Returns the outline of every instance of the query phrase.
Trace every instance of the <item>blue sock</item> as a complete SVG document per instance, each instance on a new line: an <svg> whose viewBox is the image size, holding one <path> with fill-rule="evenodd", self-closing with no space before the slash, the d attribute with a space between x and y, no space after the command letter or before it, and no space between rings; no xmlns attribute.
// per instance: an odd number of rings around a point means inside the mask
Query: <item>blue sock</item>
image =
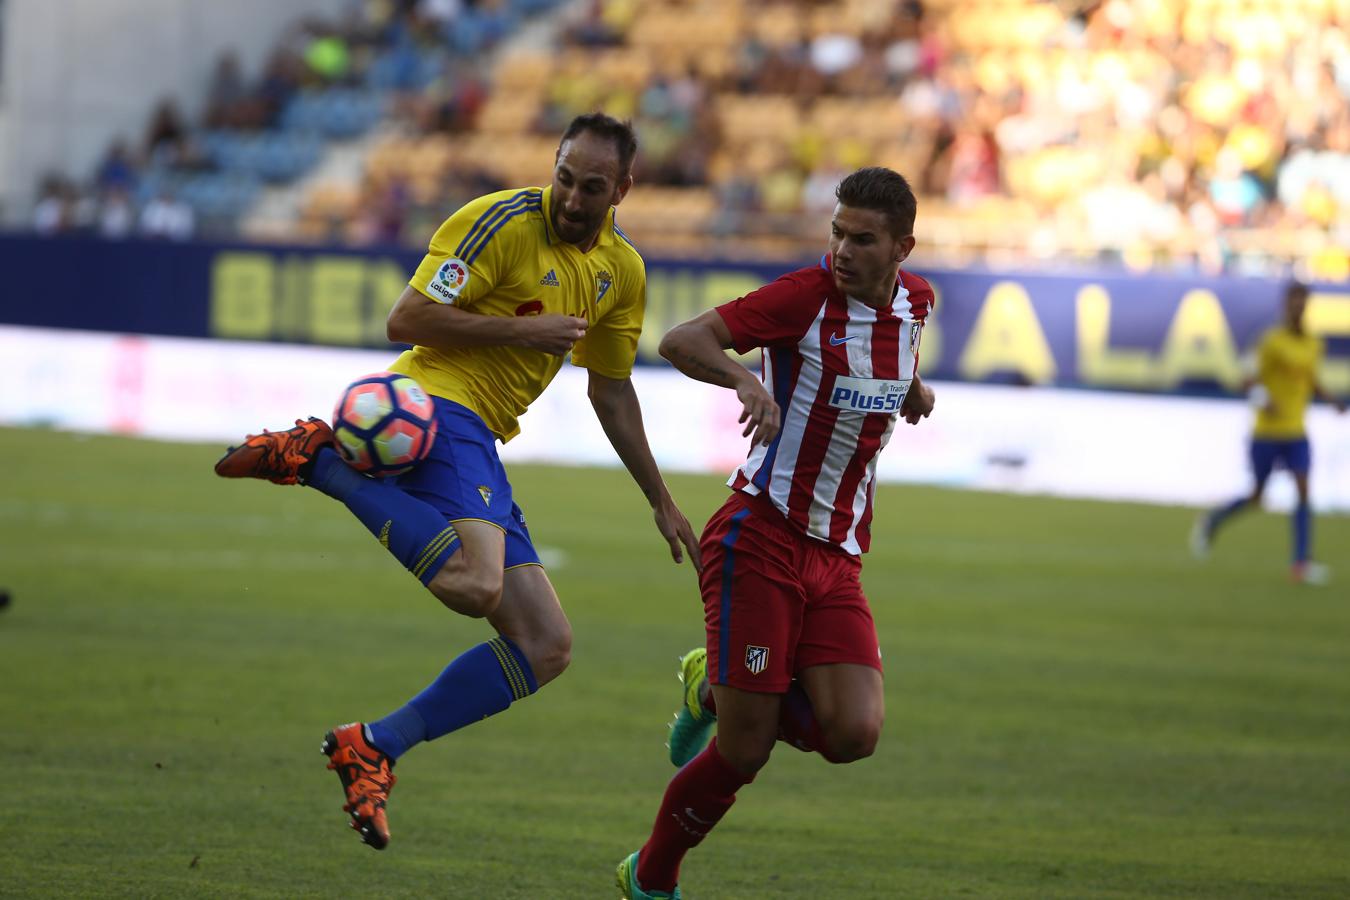
<svg viewBox="0 0 1350 900"><path fill-rule="evenodd" d="M1311 511L1308 503L1299 503L1295 509L1292 516L1294 536L1294 563L1303 563L1309 561L1310 551L1311 527Z"/></svg>
<svg viewBox="0 0 1350 900"><path fill-rule="evenodd" d="M391 483L367 476L347 465L334 450L326 446L317 453L306 484L342 502L397 559L425 585L431 581L444 563L461 545L455 528L432 506L406 493Z"/></svg>
<svg viewBox="0 0 1350 900"><path fill-rule="evenodd" d="M1209 532L1211 537L1216 533L1220 526L1228 519L1246 507L1248 503L1248 498L1241 497L1212 510L1209 514Z"/></svg>
<svg viewBox="0 0 1350 900"><path fill-rule="evenodd" d="M534 693L538 687L532 668L520 649L507 638L501 636L470 649L452 661L432 683L400 709L367 725L371 741L388 756L396 759L417 743L432 740L502 711L512 703Z"/></svg>

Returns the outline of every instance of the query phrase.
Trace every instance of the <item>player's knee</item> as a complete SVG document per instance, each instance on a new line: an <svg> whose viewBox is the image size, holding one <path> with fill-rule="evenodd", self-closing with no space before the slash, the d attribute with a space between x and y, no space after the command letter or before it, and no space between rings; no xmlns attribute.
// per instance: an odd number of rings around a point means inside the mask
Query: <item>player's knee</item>
<svg viewBox="0 0 1350 900"><path fill-rule="evenodd" d="M524 643L522 649L530 663L538 685L541 686L558 677L568 666L571 660L572 632L570 626L565 621L559 629Z"/></svg>
<svg viewBox="0 0 1350 900"><path fill-rule="evenodd" d="M717 749L718 754L730 765L739 772L745 775L754 775L768 763L774 746L774 740L758 741L747 741L725 740L719 735Z"/></svg>
<svg viewBox="0 0 1350 900"><path fill-rule="evenodd" d="M718 751L726 761L733 768L744 775L753 775L763 768L767 763L770 757L772 748L757 748L753 750L741 750L729 752L719 744Z"/></svg>
<svg viewBox="0 0 1350 900"><path fill-rule="evenodd" d="M830 762L843 764L853 762L870 757L874 753L880 737L882 723L878 718L851 722L829 733L827 737L830 752L827 758Z"/></svg>
<svg viewBox="0 0 1350 900"><path fill-rule="evenodd" d="M492 574L453 569L447 565L436 575L428 586L432 593L449 609L469 617L483 618L492 614L500 603L502 588L502 579L500 573Z"/></svg>

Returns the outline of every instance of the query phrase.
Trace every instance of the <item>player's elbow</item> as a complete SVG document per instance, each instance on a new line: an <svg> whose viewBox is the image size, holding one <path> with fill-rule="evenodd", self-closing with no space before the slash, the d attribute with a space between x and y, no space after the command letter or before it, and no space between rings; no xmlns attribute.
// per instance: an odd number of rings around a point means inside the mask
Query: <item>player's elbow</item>
<svg viewBox="0 0 1350 900"><path fill-rule="evenodd" d="M428 321L427 310L435 304L412 288L408 286L393 307L386 320L386 337L392 343L417 344L420 331Z"/></svg>
<svg viewBox="0 0 1350 900"><path fill-rule="evenodd" d="M684 323L673 328L664 335L658 347L658 351L662 358L673 363L682 354L682 350L686 347L689 336L690 323Z"/></svg>
<svg viewBox="0 0 1350 900"><path fill-rule="evenodd" d="M407 312L396 306L390 313L386 323L386 339L392 343L415 343L411 335L412 328Z"/></svg>

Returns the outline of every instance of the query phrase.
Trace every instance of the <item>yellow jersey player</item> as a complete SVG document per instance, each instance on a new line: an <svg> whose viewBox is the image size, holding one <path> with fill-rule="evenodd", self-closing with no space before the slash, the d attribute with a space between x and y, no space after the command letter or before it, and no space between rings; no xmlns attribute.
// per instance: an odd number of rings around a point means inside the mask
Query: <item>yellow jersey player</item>
<svg viewBox="0 0 1350 900"><path fill-rule="evenodd" d="M388 338L413 345L390 368L413 376L433 398L438 428L430 455L410 472L393 479L369 478L342 462L328 424L312 418L287 431L249 437L215 466L221 476L262 478L284 484L303 483L339 500L447 607L466 616L487 619L497 636L456 657L423 691L386 717L337 727L325 736L322 747L341 780L352 825L372 848L383 849L389 841L386 807L394 762L408 749L500 712L558 676L570 661L571 629L534 547L494 444L518 434L517 419L558 373L566 355L588 370L590 402L612 446L653 507L656 525L678 563L686 549L698 567L698 547L688 521L675 505L651 455L630 376L644 311L645 271L641 256L614 223L614 210L632 185L631 168L638 144L630 125L596 112L573 120L561 138L550 187L499 192L468 203L442 225L388 320Z"/></svg>
<svg viewBox="0 0 1350 900"><path fill-rule="evenodd" d="M1325 567L1310 560L1311 514L1309 499L1310 446L1305 429L1305 410L1314 396L1333 404L1338 412L1345 412L1345 403L1327 393L1318 382L1317 370L1324 353L1324 341L1304 331L1303 319L1309 292L1307 286L1293 281L1284 293L1282 323L1266 332L1257 348L1257 373L1248 385L1256 413L1249 453L1255 481L1251 492L1202 514L1192 532L1192 551L1199 557L1205 557L1219 528L1233 516L1260 503L1268 479L1277 463L1286 467L1296 482L1298 501L1292 516L1293 536L1291 579L1299 583L1322 584L1330 575Z"/></svg>

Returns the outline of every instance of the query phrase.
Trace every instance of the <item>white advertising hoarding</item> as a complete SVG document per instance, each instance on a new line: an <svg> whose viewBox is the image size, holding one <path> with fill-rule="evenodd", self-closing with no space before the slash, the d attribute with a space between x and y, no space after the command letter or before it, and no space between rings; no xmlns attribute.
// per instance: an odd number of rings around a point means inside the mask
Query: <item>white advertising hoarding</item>
<svg viewBox="0 0 1350 900"><path fill-rule="evenodd" d="M1250 485L1245 453L1251 412L1242 401L939 383L937 410L919 426L899 425L879 464L878 479L1007 491L1202 506L1237 495ZM390 352L140 336L0 326L0 424L123 434L170 440L230 442L264 427L281 428L304 416L328 417L339 393L354 377L384 368L395 356ZM641 368L634 375L653 452L664 469L727 475L744 456L738 405L733 393L691 381L667 368ZM619 464L588 406L585 371L567 365L522 421L522 434L502 449L504 460L614 466ZM1309 412L1309 430L1314 449L1313 498L1319 510L1350 510L1350 418L1319 406ZM1278 509L1290 505L1293 486L1280 475L1272 481L1269 502Z"/></svg>

